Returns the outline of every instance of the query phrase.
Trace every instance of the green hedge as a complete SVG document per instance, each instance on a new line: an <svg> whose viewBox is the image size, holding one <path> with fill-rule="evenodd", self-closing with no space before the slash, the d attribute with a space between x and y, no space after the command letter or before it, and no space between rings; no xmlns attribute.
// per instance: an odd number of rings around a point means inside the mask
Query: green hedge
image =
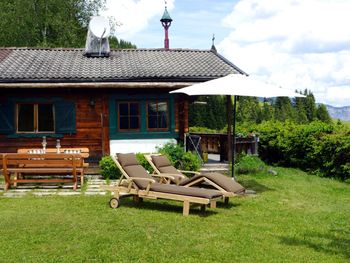
<svg viewBox="0 0 350 263"><path fill-rule="evenodd" d="M280 122L268 121L250 128L250 130L258 134L260 139L259 146L259 154L262 159L271 164L300 168L307 171L326 177L331 177L343 180L350 178L350 140L349 129L343 126L328 124L320 122L313 122L309 124L296 124L292 122Z"/></svg>

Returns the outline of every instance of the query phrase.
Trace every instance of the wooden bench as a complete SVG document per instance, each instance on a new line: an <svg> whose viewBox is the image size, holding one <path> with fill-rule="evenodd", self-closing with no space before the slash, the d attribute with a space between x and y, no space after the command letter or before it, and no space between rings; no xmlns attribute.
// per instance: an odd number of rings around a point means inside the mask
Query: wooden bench
<svg viewBox="0 0 350 263"><path fill-rule="evenodd" d="M78 173L81 177L81 182L83 182L84 170L84 160L81 154L69 154L61 153L63 154L52 153L40 154L18 153L7 153L2 155L2 167L5 180L5 191L13 185L15 186L19 183L73 183L73 189L76 190L78 183ZM53 176L72 175L72 178L67 179L65 178L35 178L29 179L24 177L24 175L28 175L29 174L33 177L40 175L49 175ZM13 174L13 179L11 178Z"/></svg>

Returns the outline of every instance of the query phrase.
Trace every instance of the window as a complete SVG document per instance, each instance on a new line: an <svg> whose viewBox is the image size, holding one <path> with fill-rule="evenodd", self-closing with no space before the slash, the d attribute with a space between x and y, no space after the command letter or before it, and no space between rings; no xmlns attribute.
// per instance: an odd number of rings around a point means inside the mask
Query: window
<svg viewBox="0 0 350 263"><path fill-rule="evenodd" d="M120 131L136 131L140 130L140 110L139 103L137 102L122 102L118 103L118 116L119 114L118 121L118 126Z"/></svg>
<svg viewBox="0 0 350 263"><path fill-rule="evenodd" d="M55 132L54 122L55 124L54 117L54 109L53 104L40 104L26 103L17 104L17 133L40 133Z"/></svg>
<svg viewBox="0 0 350 263"><path fill-rule="evenodd" d="M168 130L168 103L164 101L157 101L155 102L148 102L147 105L147 129L150 130L164 131Z"/></svg>

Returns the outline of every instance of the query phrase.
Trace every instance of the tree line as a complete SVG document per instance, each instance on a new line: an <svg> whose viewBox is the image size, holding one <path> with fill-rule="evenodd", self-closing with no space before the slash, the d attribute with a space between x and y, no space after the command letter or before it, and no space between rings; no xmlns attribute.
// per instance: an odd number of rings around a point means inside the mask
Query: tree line
<svg viewBox="0 0 350 263"><path fill-rule="evenodd" d="M0 1L0 47L53 47L80 48L85 46L86 37L89 23L91 16L98 15L100 11L104 8L105 0L11 0ZM136 46L129 42L124 40L119 40L114 36L110 36L110 48L136 48ZM111 20L113 30L117 25Z"/></svg>
<svg viewBox="0 0 350 263"><path fill-rule="evenodd" d="M279 121L291 121L300 124L305 124L317 120L327 123L331 123L332 120L325 105L321 104L317 105L313 93L307 89L300 93L306 96L305 98L295 98L291 99L287 97L279 97L272 99L264 99L262 100L255 97L238 97L236 119L238 123L253 123L258 124L263 122L272 120ZM220 130L224 128L227 123L226 110L226 96L200 96L197 100L190 105L189 118L189 125L192 127L206 127L210 129Z"/></svg>

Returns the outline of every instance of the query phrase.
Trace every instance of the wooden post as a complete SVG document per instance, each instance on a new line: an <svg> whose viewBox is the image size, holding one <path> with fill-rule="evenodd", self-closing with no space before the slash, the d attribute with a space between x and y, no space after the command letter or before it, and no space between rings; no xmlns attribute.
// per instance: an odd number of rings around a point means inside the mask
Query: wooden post
<svg viewBox="0 0 350 263"><path fill-rule="evenodd" d="M185 200L183 203L183 214L184 216L188 216L189 215L190 203L188 200Z"/></svg>

